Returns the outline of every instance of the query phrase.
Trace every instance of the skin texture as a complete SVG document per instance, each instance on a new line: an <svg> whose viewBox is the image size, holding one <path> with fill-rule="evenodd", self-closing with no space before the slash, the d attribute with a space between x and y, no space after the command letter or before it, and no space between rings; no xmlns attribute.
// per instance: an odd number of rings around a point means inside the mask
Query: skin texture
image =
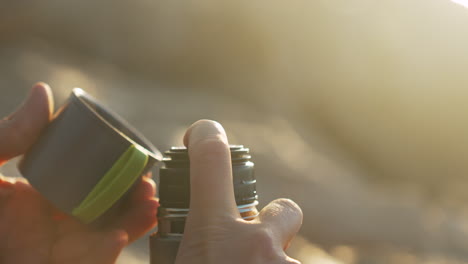
<svg viewBox="0 0 468 264"><path fill-rule="evenodd" d="M219 123L207 120L200 120L189 128L184 138L184 144L188 147L191 163L191 206L184 237L176 260L177 264L212 264L218 263L269 264L300 263L286 255L284 251L302 224L302 211L293 201L286 199L275 200L262 210L256 219L248 222L241 219L235 203L233 188L230 152L227 138L224 130ZM59 263L80 264L113 264L123 248L155 226L158 203L155 197L155 185L148 175L141 179L136 191L128 202L131 209L104 230L95 230L62 213L46 200L23 179L0 177L0 264L52 264ZM0 165L12 158L26 152L52 118L53 105L51 92L47 84L39 83L33 87L27 100L17 111L0 122Z"/></svg>
<svg viewBox="0 0 468 264"><path fill-rule="evenodd" d="M130 210L117 221L104 230L95 230L62 213L46 200L23 179L0 177L0 264L29 264L80 263L101 264L114 263L120 252L126 245L139 237L156 225L156 212L159 205L155 198L155 185L148 175L141 179L136 191L129 201ZM14 157L25 153L36 140L42 130L50 121L52 117L53 102L50 89L46 84L38 83L32 89L24 104L14 113L0 122L0 165Z"/></svg>
<svg viewBox="0 0 468 264"><path fill-rule="evenodd" d="M271 264L294 263L300 263L287 256L284 251L301 226L303 217L301 209L293 201L286 199L275 200L262 210L258 218L252 221L246 221L242 220L236 207L233 188L231 160L228 141L224 130L220 124L210 120L200 120L189 128L184 138L184 144L188 147L191 164L191 206L182 243L177 257L176 264L209 264L213 263L236 264L259 264L266 263Z"/></svg>

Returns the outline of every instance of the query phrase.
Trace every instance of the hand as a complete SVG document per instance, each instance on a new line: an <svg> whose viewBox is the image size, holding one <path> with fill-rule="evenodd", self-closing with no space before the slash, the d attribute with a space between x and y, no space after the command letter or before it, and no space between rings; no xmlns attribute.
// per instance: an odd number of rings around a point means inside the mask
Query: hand
<svg viewBox="0 0 468 264"><path fill-rule="evenodd" d="M41 264L66 263L73 264L78 263L101 264L114 263L122 248L145 233L156 225L156 212L158 205L157 201L153 198L155 194L155 183L148 177L143 177L132 197L129 201L131 209L105 230L94 230L58 210L29 185L26 180L0 177L0 264ZM11 158L25 153L37 139L40 133L51 120L53 108L51 92L46 84L40 83L34 86L28 98L22 107L15 113L0 122L0 165Z"/></svg>
<svg viewBox="0 0 468 264"><path fill-rule="evenodd" d="M267 264L300 263L286 255L284 251L301 226L302 222L302 211L292 200L282 199L274 201L262 210L258 218L252 221L245 221L241 219L234 198L230 152L227 137L221 125L212 121L203 120L195 123L187 132L184 139L184 144L188 147L190 159L191 187L191 196L190 211L187 221L183 239L177 257L176 264L209 264L213 263L236 264L242 263L247 264Z"/></svg>

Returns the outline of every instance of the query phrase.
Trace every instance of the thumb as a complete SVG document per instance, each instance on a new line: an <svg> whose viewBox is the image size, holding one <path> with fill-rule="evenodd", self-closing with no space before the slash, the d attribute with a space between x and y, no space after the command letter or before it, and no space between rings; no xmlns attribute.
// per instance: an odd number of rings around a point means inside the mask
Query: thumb
<svg viewBox="0 0 468 264"><path fill-rule="evenodd" d="M41 132L46 126L52 118L53 104L53 100L51 91L48 85L44 83L37 83L31 90L27 98L23 104L17 111L0 121L0 165L10 159L26 152L29 148L37 139Z"/></svg>
<svg viewBox="0 0 468 264"><path fill-rule="evenodd" d="M277 239L281 242L284 249L288 247L290 242L294 237L299 230L302 224L303 219L303 215L302 211L298 205L291 200L287 199L277 199L268 205L260 212L259 219L261 223L271 230Z"/></svg>

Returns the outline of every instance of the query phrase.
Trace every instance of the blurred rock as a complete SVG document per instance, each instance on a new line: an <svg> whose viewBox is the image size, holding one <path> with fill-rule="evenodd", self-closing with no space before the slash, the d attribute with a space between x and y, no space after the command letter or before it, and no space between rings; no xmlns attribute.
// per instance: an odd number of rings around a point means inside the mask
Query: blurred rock
<svg viewBox="0 0 468 264"><path fill-rule="evenodd" d="M468 127L464 121L467 75L467 29L468 15L464 9L447 1L428 0L375 2L371 0L290 2L270 1L268 5L246 1L227 3L204 0L196 3L161 1L82 1L70 3L56 0L38 2L18 1L5 3L0 12L0 84L2 93L1 114L6 115L20 103L30 85L40 80L50 83L59 102L66 98L72 87L81 86L127 118L163 150L180 142L181 135L189 124L200 118L216 119L225 125L232 142L247 144L255 153L262 204L281 196L293 198L303 207L306 218L302 235L345 263L461 263L467 261L466 182L468 140L464 140ZM123 255L144 259L144 241ZM356 255L352 258L339 258L339 246ZM5 174L15 173L13 163L2 169Z"/></svg>

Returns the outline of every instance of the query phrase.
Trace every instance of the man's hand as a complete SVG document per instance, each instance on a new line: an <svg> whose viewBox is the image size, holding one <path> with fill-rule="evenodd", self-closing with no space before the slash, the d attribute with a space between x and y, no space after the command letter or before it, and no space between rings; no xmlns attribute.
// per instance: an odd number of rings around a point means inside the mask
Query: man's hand
<svg viewBox="0 0 468 264"><path fill-rule="evenodd" d="M105 230L96 231L58 210L29 185L26 180L0 177L0 264L47 264L64 263L109 264L114 263L120 252L126 245L145 233L156 225L156 214L158 203L155 199L155 183L147 176L142 178L129 202L131 209ZM50 89L46 84L38 83L33 87L27 100L15 113L0 121L0 165L12 158L25 153L37 139L41 132L52 119L53 104L52 95Z"/></svg>
<svg viewBox="0 0 468 264"><path fill-rule="evenodd" d="M184 139L184 143L188 148L190 158L191 190L190 211L187 221L183 238L176 262L178 264L213 264L217 263L230 264L291 264L300 262L287 256L284 251L301 226L302 220L302 211L292 200L280 199L272 202L261 211L259 217L252 221L245 221L241 218L235 202L233 189L232 168L229 146L225 132L221 125L212 121L202 120L195 123L187 132Z"/></svg>

